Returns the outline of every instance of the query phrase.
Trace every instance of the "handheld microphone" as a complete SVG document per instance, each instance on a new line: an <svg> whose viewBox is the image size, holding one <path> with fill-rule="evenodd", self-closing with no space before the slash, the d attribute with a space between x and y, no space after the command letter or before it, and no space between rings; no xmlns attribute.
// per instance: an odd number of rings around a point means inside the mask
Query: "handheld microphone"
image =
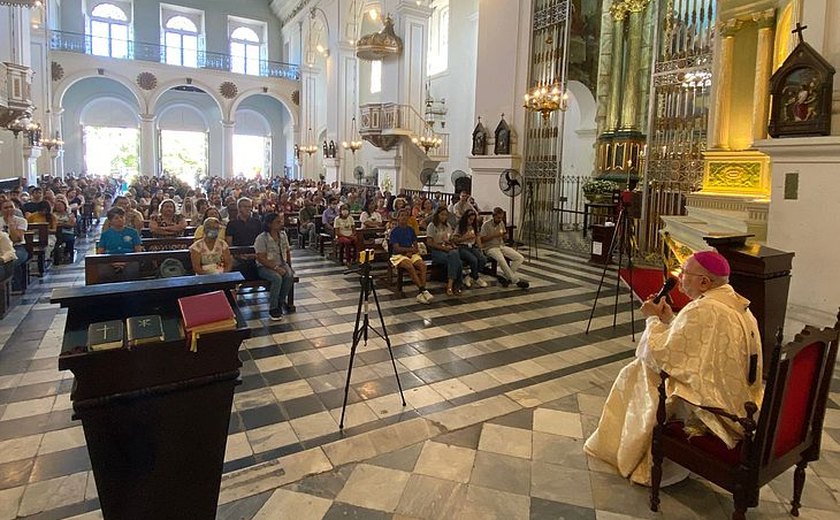
<svg viewBox="0 0 840 520"><path fill-rule="evenodd" d="M662 298L667 296L670 291L675 287L677 283L676 279L672 277L668 277L664 283L660 290L653 299L653 303L658 304Z"/></svg>

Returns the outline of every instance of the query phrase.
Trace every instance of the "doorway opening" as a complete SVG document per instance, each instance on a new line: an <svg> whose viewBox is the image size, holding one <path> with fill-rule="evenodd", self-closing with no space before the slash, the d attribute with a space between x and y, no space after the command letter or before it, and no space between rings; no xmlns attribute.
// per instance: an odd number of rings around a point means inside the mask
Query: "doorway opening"
<svg viewBox="0 0 840 520"><path fill-rule="evenodd" d="M128 176L137 175L139 170L139 131L135 128L128 128L89 126L83 126L84 162L87 174L95 175Z"/></svg>
<svg viewBox="0 0 840 520"><path fill-rule="evenodd" d="M242 176L247 179L262 178L266 178L271 176L271 152L272 142L270 136L241 135L235 133L233 143L233 147L235 151L233 167L236 176Z"/></svg>
<svg viewBox="0 0 840 520"><path fill-rule="evenodd" d="M162 170L165 174L174 175L182 181L192 186L196 186L200 178L206 176L208 169L208 132L172 130L161 130L160 132L160 149Z"/></svg>

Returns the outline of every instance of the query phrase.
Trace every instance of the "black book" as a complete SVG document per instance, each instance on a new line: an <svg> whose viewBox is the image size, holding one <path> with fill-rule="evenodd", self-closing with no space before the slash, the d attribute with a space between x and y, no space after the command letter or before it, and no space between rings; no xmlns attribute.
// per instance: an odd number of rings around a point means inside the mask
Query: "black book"
<svg viewBox="0 0 840 520"><path fill-rule="evenodd" d="M164 334L161 316L157 315L147 315L143 316L138 316L127 318L126 322L127 330L128 346L132 347L149 343L164 341Z"/></svg>
<svg viewBox="0 0 840 520"><path fill-rule="evenodd" d="M87 345L88 350L93 351L121 348L123 346L124 332L123 324L121 320L112 320L110 321L93 323L89 325Z"/></svg>

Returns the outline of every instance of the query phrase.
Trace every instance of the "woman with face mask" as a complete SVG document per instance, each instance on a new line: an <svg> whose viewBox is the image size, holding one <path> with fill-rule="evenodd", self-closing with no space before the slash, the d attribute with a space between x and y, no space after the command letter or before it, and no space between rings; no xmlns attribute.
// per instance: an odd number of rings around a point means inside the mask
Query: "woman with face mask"
<svg viewBox="0 0 840 520"><path fill-rule="evenodd" d="M190 256L194 272L198 275L207 274L217 274L231 271L233 264L233 260L227 243L219 237L221 228L221 221L215 217L208 217L204 223L204 238L194 242L190 248Z"/></svg>

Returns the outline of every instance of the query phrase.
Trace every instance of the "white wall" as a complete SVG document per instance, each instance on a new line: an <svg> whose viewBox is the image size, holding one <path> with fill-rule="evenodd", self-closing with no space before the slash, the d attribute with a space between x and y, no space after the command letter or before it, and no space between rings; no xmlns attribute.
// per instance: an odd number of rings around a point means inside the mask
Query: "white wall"
<svg viewBox="0 0 840 520"><path fill-rule="evenodd" d="M435 131L449 134L449 159L438 168L443 170L440 176L443 187L442 191L452 192L451 172L458 169L469 172L468 156L471 150L471 134L476 122L475 113L476 69L478 29L478 0L450 0L449 48L448 69L444 72L431 77L431 93L435 99L445 98L448 111L446 118L446 127L442 130L436 125ZM500 114L496 114L492 117L498 122Z"/></svg>

